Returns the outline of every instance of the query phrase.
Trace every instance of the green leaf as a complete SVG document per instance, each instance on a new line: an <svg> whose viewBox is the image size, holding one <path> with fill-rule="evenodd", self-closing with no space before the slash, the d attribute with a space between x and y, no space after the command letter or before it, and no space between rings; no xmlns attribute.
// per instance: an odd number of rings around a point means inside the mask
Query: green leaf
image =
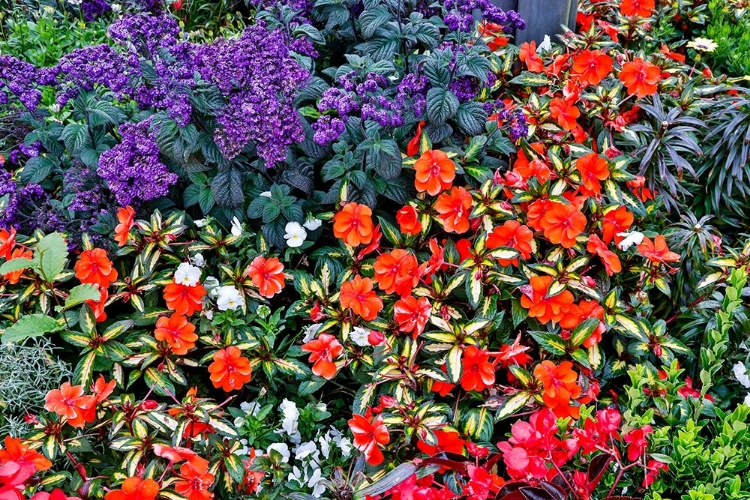
<svg viewBox="0 0 750 500"><path fill-rule="evenodd" d="M527 403L531 396L526 392L521 392L507 399L499 406L495 417L495 421L499 421L509 417L522 408Z"/></svg>
<svg viewBox="0 0 750 500"><path fill-rule="evenodd" d="M570 343L573 347L577 347L587 340L599 326L601 322L598 318L589 318L579 324L571 333Z"/></svg>
<svg viewBox="0 0 750 500"><path fill-rule="evenodd" d="M100 292L97 288L90 284L81 284L71 289L70 294L65 302L64 308L68 309L89 300L98 301L100 298Z"/></svg>
<svg viewBox="0 0 750 500"><path fill-rule="evenodd" d="M81 309L79 315L79 324L82 332L89 337L94 339L96 332L96 322L94 313L92 308L88 305L84 304Z"/></svg>
<svg viewBox="0 0 750 500"><path fill-rule="evenodd" d="M528 331L531 335L543 349L555 355L561 356L566 354L566 343L558 334L539 331Z"/></svg>
<svg viewBox="0 0 750 500"><path fill-rule="evenodd" d="M45 314L32 314L30 315L22 316L17 322L5 330L2 336L2 342L6 344L9 343L22 341L28 338L37 337L56 330L60 327L55 319Z"/></svg>
<svg viewBox="0 0 750 500"><path fill-rule="evenodd" d="M61 233L51 233L43 238L37 245L35 251L35 259L38 264L42 277L50 284L63 271L68 255L67 245Z"/></svg>
<svg viewBox="0 0 750 500"><path fill-rule="evenodd" d="M96 358L96 351L90 351L80 360L75 369L73 377L76 384L81 385L88 388L93 379L93 369Z"/></svg>
<svg viewBox="0 0 750 500"><path fill-rule="evenodd" d="M463 350L460 345L455 345L450 350L447 357L447 369L448 375L452 383L457 384L461 378L462 368L462 358Z"/></svg>
<svg viewBox="0 0 750 500"><path fill-rule="evenodd" d="M395 487L413 475L417 471L417 467L413 464L409 462L399 465L379 480L367 487L354 493L354 500L362 500L368 496L374 496L379 495Z"/></svg>
<svg viewBox="0 0 750 500"><path fill-rule="evenodd" d="M0 275L4 275L11 272L23 270L34 267L35 263L31 259L23 258L15 258L4 263L0 267Z"/></svg>
<svg viewBox="0 0 750 500"><path fill-rule="evenodd" d="M546 86L552 84L549 78L542 74L525 71L519 75L509 81L512 84L520 85L528 87L533 87Z"/></svg>
<svg viewBox="0 0 750 500"><path fill-rule="evenodd" d="M429 90L427 94L427 115L430 121L435 125L442 124L450 118L455 115L459 107L459 100L453 93L446 89L436 87Z"/></svg>
<svg viewBox="0 0 750 500"><path fill-rule="evenodd" d="M476 136L482 134L485 129L485 124L487 120L487 114L482 105L477 102L467 102L460 104L457 110L457 122L461 131L470 136Z"/></svg>

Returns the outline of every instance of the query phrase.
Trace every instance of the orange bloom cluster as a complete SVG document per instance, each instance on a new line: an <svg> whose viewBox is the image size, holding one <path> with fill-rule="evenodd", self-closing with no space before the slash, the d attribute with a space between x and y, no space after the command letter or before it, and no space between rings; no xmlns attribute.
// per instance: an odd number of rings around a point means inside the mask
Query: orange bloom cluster
<svg viewBox="0 0 750 500"><path fill-rule="evenodd" d="M582 300L577 304L572 304L567 312L560 322L560 326L567 330L572 330L585 320L595 318L600 320L600 324L594 331L590 337L584 341L582 345L588 349L601 342L603 334L606 330L606 326L604 323L604 311L603 307L593 300Z"/></svg>
<svg viewBox="0 0 750 500"><path fill-rule="evenodd" d="M105 500L154 500L159 493L160 489L159 484L155 481L151 479L143 479L139 477L128 477L123 483L121 489L112 491L105 495Z"/></svg>
<svg viewBox="0 0 750 500"><path fill-rule="evenodd" d="M608 244L614 240L617 243L621 242L624 237L618 236L618 234L629 230L634 221L634 216L624 205L616 209L606 212L602 220L602 239L605 244Z"/></svg>
<svg viewBox="0 0 750 500"><path fill-rule="evenodd" d="M604 265L608 276L612 276L613 274L618 273L622 270L622 266L618 256L614 252L610 251L606 244L598 237L600 236L594 234L590 236L587 245L587 251L600 257Z"/></svg>
<svg viewBox="0 0 750 500"><path fill-rule="evenodd" d="M527 308L530 317L537 318L541 323L545 324L549 322L559 322L569 310L574 301L574 297L570 291L565 290L558 294L551 297L546 296L553 279L551 276L535 276L530 278L530 284L522 288L523 292L521 299L521 303L522 307Z"/></svg>
<svg viewBox="0 0 750 500"><path fill-rule="evenodd" d="M441 194L436 202L435 207L441 218L445 231L460 234L464 233L470 229L469 217L473 203L471 194L464 187L454 187L450 192Z"/></svg>
<svg viewBox="0 0 750 500"><path fill-rule="evenodd" d="M422 226L417 212L415 208L409 205L406 205L397 212L396 217L396 221L398 222L401 232L408 235L416 235L420 233L422 229Z"/></svg>
<svg viewBox="0 0 750 500"><path fill-rule="evenodd" d="M115 228L115 234L114 239L120 247L124 246L127 242L130 230L134 225L135 210L130 206L118 209L117 214L117 218L119 223Z"/></svg>
<svg viewBox="0 0 750 500"><path fill-rule="evenodd" d="M267 259L262 256L257 256L251 263L246 272L251 279L254 285L258 288L261 295L267 298L271 298L278 293L284 288L285 283L284 266L277 257Z"/></svg>
<svg viewBox="0 0 750 500"><path fill-rule="evenodd" d="M418 299L410 295L397 301L394 306L394 320L398 323L400 331L407 333L411 332L415 340L423 331L430 317L432 307L429 301L425 296Z"/></svg>
<svg viewBox="0 0 750 500"><path fill-rule="evenodd" d="M348 424L354 436L354 446L358 449L363 452L367 463L374 466L383 463L384 456L379 447L388 444L390 441L388 430L381 415L373 418L368 412L365 416L355 414L348 422Z"/></svg>
<svg viewBox="0 0 750 500"><path fill-rule="evenodd" d="M105 400L113 391L116 384L114 380L108 383L100 376L92 388L93 395L84 395L84 387L79 385L74 386L69 382L64 382L59 389L53 389L45 396L45 409L66 418L68 424L74 427L84 427L86 423L93 422L96 418L96 406Z"/></svg>
<svg viewBox="0 0 750 500"><path fill-rule="evenodd" d="M588 196L597 195L601 194L601 186L600 182L609 178L610 174L607 161L603 158L595 153L591 153L575 160L575 166L581 175L582 193Z"/></svg>
<svg viewBox="0 0 750 500"><path fill-rule="evenodd" d="M609 75L613 68L613 59L600 50L584 50L574 58L572 68L574 77L583 85L597 85L605 78Z"/></svg>
<svg viewBox="0 0 750 500"><path fill-rule="evenodd" d="M80 256L74 267L76 277L84 284L90 284L107 289L111 283L117 280L118 274L112 263L108 258L106 250L98 248L83 251Z"/></svg>
<svg viewBox="0 0 750 500"><path fill-rule="evenodd" d="M656 93L658 89L658 84L661 74L661 70L653 64L644 61L640 58L635 58L634 61L623 64L619 77L627 89L630 94L635 94L639 99Z"/></svg>
<svg viewBox="0 0 750 500"><path fill-rule="evenodd" d="M388 294L396 293L403 297L411 294L413 287L416 286L419 280L419 266L416 257L408 251L401 249L396 249L391 252L382 254L378 256L373 267L375 271L375 278L381 290Z"/></svg>
<svg viewBox="0 0 750 500"><path fill-rule="evenodd" d="M374 225L372 219L372 211L369 207L353 202L348 202L334 217L334 236L341 239L347 244L353 246L357 246L361 244L368 244L373 240L374 232Z"/></svg>
<svg viewBox="0 0 750 500"><path fill-rule="evenodd" d="M156 339L167 343L174 354L183 355L193 348L198 337L195 333L195 326L188 321L187 317L177 314L173 314L169 317L161 317L157 320L156 327L154 334Z"/></svg>
<svg viewBox="0 0 750 500"><path fill-rule="evenodd" d="M566 248L571 248L576 245L576 238L585 230L587 223L585 215L579 211L575 205L571 204L563 204L555 202L549 202L544 210L540 220L538 222L539 229L543 231L545 237L553 244L559 244Z"/></svg>
<svg viewBox="0 0 750 500"><path fill-rule="evenodd" d="M513 165L513 171L520 176L525 183L532 177L536 177L542 184L551 178L551 172L546 162L542 159L536 159L529 161L523 150L519 149L516 160ZM532 143L530 147L542 156L545 152L543 143Z"/></svg>
<svg viewBox="0 0 750 500"><path fill-rule="evenodd" d="M12 258L12 252L16 243L15 239L16 237L16 230L12 227L10 231L4 229L0 229L0 256L8 260Z"/></svg>
<svg viewBox="0 0 750 500"><path fill-rule="evenodd" d="M181 465L179 473L180 480L176 481L174 484L175 491L183 496L188 500L208 500L213 498L214 494L207 490L213 485L215 479L214 475L208 472L208 462L202 463L194 461L189 461Z"/></svg>
<svg viewBox="0 0 750 500"><path fill-rule="evenodd" d="M643 242L638 247L638 252L652 262L664 264L676 262L680 261L680 255L669 250L665 238L661 235L657 235L653 242L648 238L644 238Z"/></svg>
<svg viewBox="0 0 750 500"><path fill-rule="evenodd" d="M0 448L0 500L25 500L21 492L25 487L28 480L38 471L44 471L51 467L52 463L41 454L33 450L19 439L6 436L4 440L4 448ZM67 500L64 494L61 500Z"/></svg>
<svg viewBox="0 0 750 500"><path fill-rule="evenodd" d="M415 179L415 186L418 192L426 192L433 196L450 188L455 177L455 165L444 152L437 150L429 150L424 153L415 163L414 167L416 172Z"/></svg>
<svg viewBox="0 0 750 500"><path fill-rule="evenodd" d="M580 407L571 405L571 401L581 397L582 389L577 383L578 374L572 369L573 365L570 361L565 361L556 366L552 361L546 360L535 366L534 375L543 386L544 390L542 397L545 404L559 418L569 417L578 418L580 414Z"/></svg>
<svg viewBox="0 0 750 500"><path fill-rule="evenodd" d="M464 349L462 360L463 370L460 381L463 389L467 391L482 391L494 385L495 381L495 365L489 361L489 354L484 350L473 346L469 346Z"/></svg>
<svg viewBox="0 0 750 500"><path fill-rule="evenodd" d="M383 307L383 302L373 290L373 282L368 278L363 278L359 276L355 276L355 278L342 284L340 292L340 302L342 307L351 309L357 315L361 316L364 320L369 321L374 320L379 312Z"/></svg>
<svg viewBox="0 0 750 500"><path fill-rule="evenodd" d="M525 64L529 71L537 73L544 71L544 63L541 57L537 53L536 41L531 42L526 42L521 45L519 57L521 61Z"/></svg>
<svg viewBox="0 0 750 500"><path fill-rule="evenodd" d="M495 227L491 233L489 233L486 244L487 248L494 249L501 247L508 247L518 250L523 259L529 259L536 246L533 237L533 232L526 226L521 224L515 220L508 220L501 226ZM514 259L498 259L498 263L502 266L519 265L519 258Z"/></svg>
<svg viewBox="0 0 750 500"><path fill-rule="evenodd" d="M629 16L650 17L655 7L655 0L622 0L620 4L620 11L622 15Z"/></svg>
<svg viewBox="0 0 750 500"><path fill-rule="evenodd" d="M18 258L31 259L33 256L33 252L22 247L18 247L13 249L11 255L7 258L10 260ZM20 280L20 278L24 271L23 269L14 271L4 274L4 278L8 280L9 284L17 284Z"/></svg>
<svg viewBox="0 0 750 500"><path fill-rule="evenodd" d="M163 296L166 302L167 308L179 315L189 316L202 309L203 297L207 294L205 289L200 283L194 286L190 286L179 283L171 283L166 285L163 292Z"/></svg>
<svg viewBox="0 0 750 500"><path fill-rule="evenodd" d="M332 335L323 333L316 339L309 341L300 348L304 351L311 352L309 361L313 363L312 373L329 380L335 376L337 369L334 359L341 355L343 351L343 347L339 341Z"/></svg>
<svg viewBox="0 0 750 500"><path fill-rule="evenodd" d="M215 388L221 388L228 393L234 390L240 390L247 383L251 380L252 369L249 359L243 357L239 348L235 346L230 346L214 353L212 364L207 368L210 374L210 379Z"/></svg>
<svg viewBox="0 0 750 500"><path fill-rule="evenodd" d="M550 103L550 115L565 131L573 131L578 125L577 120L581 113L579 109L575 104L574 100L555 98Z"/></svg>

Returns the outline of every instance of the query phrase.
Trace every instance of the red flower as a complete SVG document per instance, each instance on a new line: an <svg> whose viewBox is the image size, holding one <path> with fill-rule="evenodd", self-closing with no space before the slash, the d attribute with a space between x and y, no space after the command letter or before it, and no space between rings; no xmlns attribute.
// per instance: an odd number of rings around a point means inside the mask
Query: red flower
<svg viewBox="0 0 750 500"><path fill-rule="evenodd" d="M457 431L436 430L432 432L437 438L438 444L434 446L428 444L420 439L417 442L417 448L424 453L431 456L437 455L438 453L449 452L449 453L462 454L466 441L461 439Z"/></svg>
<svg viewBox="0 0 750 500"><path fill-rule="evenodd" d="M649 425L646 425L641 428L631 430L631 431L624 436L624 441L628 443L627 454L628 458L631 462L635 461L644 454L648 446L647 437L653 432L653 428Z"/></svg>
<svg viewBox="0 0 750 500"><path fill-rule="evenodd" d="M669 47L665 44L663 42L660 48L660 52L668 58L674 61L679 62L686 62L686 56L682 54L675 52L671 51Z"/></svg>
<svg viewBox="0 0 750 500"><path fill-rule="evenodd" d="M579 158L575 162L576 169L580 172L581 176L582 192L588 196L601 194L601 186L600 181L606 180L610 175L607 161L596 153L591 153Z"/></svg>
<svg viewBox="0 0 750 500"><path fill-rule="evenodd" d="M189 316L202 309L202 300L206 293L205 288L201 285L189 286L177 283L171 283L165 286L163 294L168 309L175 311L175 314Z"/></svg>
<svg viewBox="0 0 750 500"><path fill-rule="evenodd" d="M519 175L525 183L532 177L536 177L542 184L551 178L551 172L544 160L545 150L543 143L535 142L530 147L540 155L543 159L537 159L529 160L522 149L518 149L517 157L513 165L513 171Z"/></svg>
<svg viewBox="0 0 750 500"><path fill-rule="evenodd" d="M116 381L114 380L107 382L103 375L100 375L90 389L96 399L97 404L98 404L106 400L108 396L112 394L116 386Z"/></svg>
<svg viewBox="0 0 750 500"><path fill-rule="evenodd" d="M531 277L528 289L521 298L521 305L525 308L529 309L529 316L534 317L544 324L550 321L559 322L570 308L574 301L574 297L570 291L565 290L558 294L551 297L547 297L548 288L554 279L550 276L537 276Z"/></svg>
<svg viewBox="0 0 750 500"><path fill-rule="evenodd" d="M95 317L97 323L105 321L107 319L107 315L105 311L106 304L109 297L109 293L107 289L108 288L98 287L98 285L91 285L99 288L99 300L96 301L90 300L84 302L91 307L94 313Z"/></svg>
<svg viewBox="0 0 750 500"><path fill-rule="evenodd" d="M461 234L469 230L470 226L469 222L469 218L472 208L472 198L470 193L463 187L454 187L450 192L441 194L436 202L435 207L442 220L445 231Z"/></svg>
<svg viewBox="0 0 750 500"><path fill-rule="evenodd" d="M580 411L579 407L571 406L571 401L581 396L581 387L577 385L578 374L572 370L573 365L570 361L565 361L556 366L552 361L546 360L535 367L534 376L542 383L544 390L542 397L545 404L559 418L570 416L574 418L578 418Z"/></svg>
<svg viewBox="0 0 750 500"><path fill-rule="evenodd" d="M91 422L95 419L95 415L90 410L95 406L97 401L95 396L84 396L84 390L83 386L73 386L68 382L64 382L60 389L51 390L45 397L45 409L66 418L68 423L73 427L83 427L87 422Z"/></svg>
<svg viewBox="0 0 750 500"><path fill-rule="evenodd" d="M16 230L11 227L10 232L5 229L0 229L0 256L7 260L11 259L12 251L15 244Z"/></svg>
<svg viewBox="0 0 750 500"><path fill-rule="evenodd" d="M489 233L486 243L487 249L493 249L501 247L507 247L519 250L521 258L528 259L535 250L536 245L534 241L532 231L526 226L521 224L515 220L508 220L501 226L495 227L491 233ZM502 266L519 265L519 258L510 260L506 259L498 259L498 263Z"/></svg>
<svg viewBox="0 0 750 500"><path fill-rule="evenodd" d="M645 187L646 178L642 176L636 176L635 180L626 182L626 186L631 189L631 192L643 203L649 200L653 200L655 192L653 192L649 189Z"/></svg>
<svg viewBox="0 0 750 500"><path fill-rule="evenodd" d="M582 344L585 347L590 348L599 343L602 339L602 335L606 330L606 326L603 321L604 319L604 309L596 302L592 300L582 300L578 305L573 304L566 315L560 321L560 326L567 330L571 330L577 327L584 320L596 318L600 320L599 326L594 331Z"/></svg>
<svg viewBox="0 0 750 500"><path fill-rule="evenodd" d="M432 379L432 384L430 390L430 392L438 393L440 396L444 397L452 391L455 386L448 382L444 382L440 380ZM442 372L447 374L447 369L445 363L439 367Z"/></svg>
<svg viewBox="0 0 750 500"><path fill-rule="evenodd" d="M607 275L611 276L615 273L619 273L622 269L621 263L617 255L613 252L609 250L607 246L596 234L590 236L587 245L587 252L598 255L604 264Z"/></svg>
<svg viewBox="0 0 750 500"><path fill-rule="evenodd" d="M597 85L605 78L609 75L613 68L613 59L601 51L595 50L585 50L573 59L573 74L584 86L589 85Z"/></svg>
<svg viewBox="0 0 750 500"><path fill-rule="evenodd" d="M129 477L124 481L120 490L115 490L110 492L105 495L105 500L154 500L159 493L160 489L159 484L155 481L151 479L143 479L139 477Z"/></svg>
<svg viewBox="0 0 750 500"><path fill-rule="evenodd" d="M33 495L29 500L81 500L80 497L70 497L59 488L55 488L51 493L45 492L38 492ZM0 499L6 499L2 495L2 488L0 488Z"/></svg>
<svg viewBox="0 0 750 500"><path fill-rule="evenodd" d="M550 103L550 115L564 130L571 131L577 127L577 119L580 115L580 111L576 105L572 102L558 98L554 98Z"/></svg>
<svg viewBox="0 0 750 500"><path fill-rule="evenodd" d="M353 202L348 202L334 217L334 235L338 238L342 239L346 244L353 246L357 246L361 244L368 244L373 240L374 226L371 216L372 212L369 207Z"/></svg>
<svg viewBox="0 0 750 500"><path fill-rule="evenodd" d="M277 257L267 259L262 256L257 256L252 262L247 270L247 274L251 279L254 285L259 288L259 293L264 297L271 298L282 290L285 284L285 276L283 272L284 267Z"/></svg>
<svg viewBox="0 0 750 500"><path fill-rule="evenodd" d="M632 225L634 221L634 216L624 205L615 210L611 210L605 213L602 223L602 240L608 245L613 240L618 244L624 239L616 234L626 232Z"/></svg>
<svg viewBox="0 0 750 500"><path fill-rule="evenodd" d="M220 350L214 353L213 362L208 368L210 374L210 379L215 388L221 388L228 393L234 390L240 390L247 383L251 380L251 375L252 369L249 359L243 357L239 348L235 346L230 346L225 349Z"/></svg>
<svg viewBox="0 0 750 500"><path fill-rule="evenodd" d="M309 361L314 363L312 370L313 374L329 380L333 378L337 372L337 368L334 361L343 351L343 347L339 341L332 335L323 333L318 338L304 344L301 348L302 350L310 353Z"/></svg>
<svg viewBox="0 0 750 500"><path fill-rule="evenodd" d="M189 462L184 464L180 468L179 480L173 484L175 491L190 500L207 500L213 498L214 494L208 491L214 481L214 475L208 472L207 465L198 468Z"/></svg>
<svg viewBox="0 0 750 500"><path fill-rule="evenodd" d="M106 289L111 283L117 279L118 275L111 262L107 257L107 253L104 249L96 248L91 250L87 250L82 253L75 265L75 275L82 283L98 285Z"/></svg>
<svg viewBox="0 0 750 500"><path fill-rule="evenodd" d="M33 256L33 252L31 250L27 250L22 247L18 247L13 250L8 260L19 258L28 259L30 260ZM9 284L17 284L25 270L26 269L19 269L21 270L12 271L3 275L4 279L8 280Z"/></svg>
<svg viewBox="0 0 750 500"><path fill-rule="evenodd" d="M544 71L544 64L542 58L537 53L536 41L531 42L526 42L521 45L519 57L521 61L525 63L529 71L537 73Z"/></svg>
<svg viewBox="0 0 750 500"><path fill-rule="evenodd" d="M414 207L410 205L406 205L397 212L396 219L400 227L402 233L410 235L416 235L421 232L422 228L418 213Z"/></svg>
<svg viewBox="0 0 750 500"><path fill-rule="evenodd" d="M157 340L166 342L174 354L183 355L193 348L198 337L195 333L195 327L185 316L177 314L173 314L169 317L161 317L157 320L156 327L154 334Z"/></svg>
<svg viewBox="0 0 750 500"><path fill-rule="evenodd" d="M408 251L401 249L396 249L391 252L382 254L378 256L373 266L375 273L375 278L381 290L388 294L395 293L403 297L410 294L412 289L419 282L419 276L418 263L416 257Z"/></svg>
<svg viewBox="0 0 750 500"><path fill-rule="evenodd" d="M660 69L656 66L639 58L635 58L632 62L625 63L622 68L619 77L628 90L629 94L634 94L639 98L643 98L649 95L656 93L658 88L658 83L660 79L661 73Z"/></svg>
<svg viewBox="0 0 750 500"><path fill-rule="evenodd" d="M430 317L432 307L429 301L425 296L418 299L410 295L397 301L394 306L394 320L398 323L400 331L407 333L412 332L412 338L416 339L423 331Z"/></svg>
<svg viewBox="0 0 750 500"><path fill-rule="evenodd" d="M373 290L373 282L368 278L363 278L358 275L355 278L342 284L340 292L340 302L342 307L351 309L356 314L360 316L366 321L370 321L374 320L379 312L383 307L382 301Z"/></svg>
<svg viewBox="0 0 750 500"><path fill-rule="evenodd" d="M28 446L23 444L20 439L7 436L4 439L4 449L0 449L0 465L12 462L22 466L27 465L33 466L34 471L41 471L48 470L52 465L51 461L46 458L42 455Z"/></svg>
<svg viewBox="0 0 750 500"><path fill-rule="evenodd" d="M420 141L423 127L425 126L425 122L421 121L418 125L416 131L415 136L411 139L407 145L407 156L414 156L418 154L420 145Z"/></svg>
<svg viewBox="0 0 750 500"><path fill-rule="evenodd" d="M479 33L485 40L489 49L493 51L508 44L509 40L505 33L503 25L483 21L479 24L478 29Z"/></svg>
<svg viewBox="0 0 750 500"><path fill-rule="evenodd" d="M130 229L133 227L134 223L135 210L130 206L118 209L117 213L117 217L119 224L116 226L114 239L120 247L126 245L128 238Z"/></svg>
<svg viewBox="0 0 750 500"><path fill-rule="evenodd" d="M673 262L678 262L680 259L680 255L670 251L666 243L665 237L661 235L657 235L653 242L648 238L645 238L639 246L638 244L638 252L650 261L654 263L661 263L665 264Z"/></svg>
<svg viewBox="0 0 750 500"><path fill-rule="evenodd" d="M665 471L669 468L666 463L660 462L654 459L650 459L646 466L646 476L642 482L642 487L647 487L651 485L655 480L661 471Z"/></svg>
<svg viewBox="0 0 750 500"><path fill-rule="evenodd" d="M427 192L431 195L434 196L450 188L455 177L455 165L444 152L437 150L429 150L424 153L416 162L414 166L416 172L415 181L415 186L418 192Z"/></svg>
<svg viewBox="0 0 750 500"><path fill-rule="evenodd" d="M565 248L571 248L576 245L576 238L585 230L587 222L585 215L580 212L574 204L564 204L552 202L543 216L539 224L544 231L544 235L552 244L560 244Z"/></svg>
<svg viewBox="0 0 750 500"><path fill-rule="evenodd" d="M348 422L349 427L354 435L354 446L365 454L365 458L367 463L374 466L383 462L384 458L383 453L380 451L379 446L388 444L390 441L388 430L381 416L372 418L369 414L365 416L355 414Z"/></svg>
<svg viewBox="0 0 750 500"><path fill-rule="evenodd" d="M632 16L647 17L651 16L652 12L655 7L655 0L622 0L620 4L620 11L623 16Z"/></svg>
<svg viewBox="0 0 750 500"><path fill-rule="evenodd" d="M174 447L156 444L153 447L154 454L170 461L170 465L184 461L186 461L191 464L197 469L207 469L209 464L207 460L197 455L197 453L187 448L178 446Z"/></svg>
<svg viewBox="0 0 750 500"><path fill-rule="evenodd" d="M474 346L469 346L464 349L462 360L463 370L460 382L463 389L467 391L482 391L494 385L495 381L495 366L489 360L489 354L485 351Z"/></svg>

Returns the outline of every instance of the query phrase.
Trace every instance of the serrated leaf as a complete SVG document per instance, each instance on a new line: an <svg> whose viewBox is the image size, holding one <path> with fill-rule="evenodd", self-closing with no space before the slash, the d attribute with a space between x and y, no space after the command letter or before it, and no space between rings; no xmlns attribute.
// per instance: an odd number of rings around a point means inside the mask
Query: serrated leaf
<svg viewBox="0 0 750 500"><path fill-rule="evenodd" d="M52 317L42 314L33 314L22 316L17 322L6 329L2 336L2 342L5 344L15 342L20 342L29 338L37 337L56 330L59 328L58 322Z"/></svg>
<svg viewBox="0 0 750 500"><path fill-rule="evenodd" d="M61 233L52 233L43 237L36 246L34 258L38 265L42 277L48 282L52 282L63 271L68 255L67 245Z"/></svg>
<svg viewBox="0 0 750 500"><path fill-rule="evenodd" d="M70 290L70 293L64 304L65 309L69 309L84 302L89 300L98 301L100 298L100 292L97 288L90 284L82 284L76 286Z"/></svg>
<svg viewBox="0 0 750 500"><path fill-rule="evenodd" d="M455 115L459 107L459 100L452 92L446 89L436 87L429 90L427 94L427 115L432 124L436 125L444 123L450 118Z"/></svg>

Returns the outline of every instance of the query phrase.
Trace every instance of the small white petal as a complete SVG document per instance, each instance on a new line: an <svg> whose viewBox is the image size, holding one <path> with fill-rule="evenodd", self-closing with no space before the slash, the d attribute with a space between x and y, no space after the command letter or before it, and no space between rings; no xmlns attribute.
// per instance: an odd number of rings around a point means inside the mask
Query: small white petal
<svg viewBox="0 0 750 500"><path fill-rule="evenodd" d="M640 245L645 237L644 234L637 231L634 231L630 233L624 232L618 233L617 236L625 238L617 245L620 250L625 251L629 249L633 245Z"/></svg>

